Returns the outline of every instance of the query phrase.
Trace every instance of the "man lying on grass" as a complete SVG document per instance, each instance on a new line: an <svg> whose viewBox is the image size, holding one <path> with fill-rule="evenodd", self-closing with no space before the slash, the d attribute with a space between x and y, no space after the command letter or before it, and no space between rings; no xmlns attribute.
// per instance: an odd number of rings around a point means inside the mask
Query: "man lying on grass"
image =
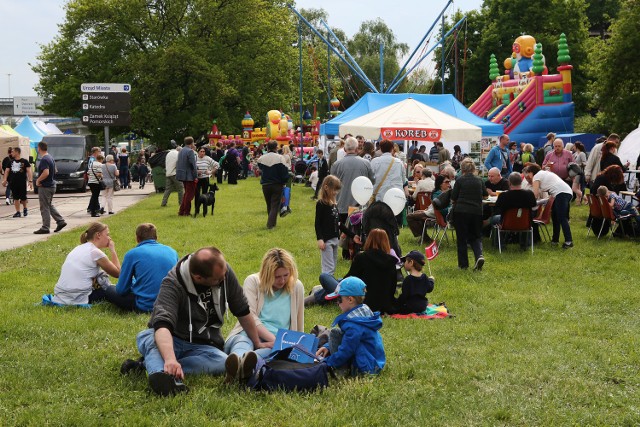
<svg viewBox="0 0 640 427"><path fill-rule="evenodd" d="M183 258L168 274L162 282L149 324L149 328L137 334L137 346L142 356L140 361L126 360L121 367L122 374L146 369L150 388L162 397L188 391L182 381L185 374L205 374L218 375L224 373L227 354L223 352L224 339L221 333L226 304L237 319L257 349L269 344L261 342L246 299L234 273L219 250L213 247L205 247Z"/></svg>

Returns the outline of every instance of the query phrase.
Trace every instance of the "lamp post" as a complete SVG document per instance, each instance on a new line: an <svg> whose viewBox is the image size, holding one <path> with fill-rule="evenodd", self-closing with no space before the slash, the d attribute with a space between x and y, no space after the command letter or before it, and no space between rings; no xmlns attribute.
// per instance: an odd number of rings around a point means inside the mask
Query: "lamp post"
<svg viewBox="0 0 640 427"><path fill-rule="evenodd" d="M8 98L11 98L11 73L7 73L8 79Z"/></svg>

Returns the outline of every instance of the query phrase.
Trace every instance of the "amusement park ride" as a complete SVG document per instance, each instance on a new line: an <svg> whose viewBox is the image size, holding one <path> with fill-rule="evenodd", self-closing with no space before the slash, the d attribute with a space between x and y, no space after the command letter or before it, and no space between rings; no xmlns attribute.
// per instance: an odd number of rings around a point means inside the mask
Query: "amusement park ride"
<svg viewBox="0 0 640 427"><path fill-rule="evenodd" d="M467 110L481 118L501 126L511 139L536 145L539 137L549 132L569 133L574 131L574 104L572 100L571 60L565 35L561 34L558 44L558 74L549 74L542 51L542 45L529 35L522 35L514 41L512 55L504 61L505 75L500 74L495 55L491 55L489 76L492 83ZM329 60L328 73L331 69L330 63L332 54L338 57L349 69L354 76L362 81L369 91L380 97L390 98L403 80L426 59L437 46L444 46L445 39L458 30L466 18L461 19L428 50L429 35L440 19L444 30L445 22L444 13L453 1L449 0L446 5L410 56L393 79L387 83L383 82L384 44L380 45L380 88L374 85L327 24L321 20L327 32L321 33L290 5L291 10L298 18L300 85L299 116L303 121L296 129L290 116L279 110L272 110L267 113L264 128L253 128L254 121L248 111L242 122L242 135L222 135L214 122L208 137L211 144L235 142L240 145L276 139L280 145L291 142L301 146L314 145L321 133L325 133L328 126L322 125L319 118L312 119L311 113L307 110L303 112L302 95L302 25L306 25L316 37L320 38L327 46ZM329 74L327 92L329 124L340 120L340 101L332 95ZM410 62L426 41L419 58ZM442 92L444 95L444 75L442 75ZM385 106L385 102L378 102L378 108ZM445 49L441 49L443 64ZM446 67L440 66L442 74ZM350 114L351 107L345 111Z"/></svg>

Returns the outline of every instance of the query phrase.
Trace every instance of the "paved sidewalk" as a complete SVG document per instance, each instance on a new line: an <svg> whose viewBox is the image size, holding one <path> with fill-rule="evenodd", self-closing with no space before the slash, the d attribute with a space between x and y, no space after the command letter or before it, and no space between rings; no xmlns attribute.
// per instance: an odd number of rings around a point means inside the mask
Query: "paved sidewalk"
<svg viewBox="0 0 640 427"><path fill-rule="evenodd" d="M4 195L0 199L0 251L21 247L35 242L45 240L58 233L52 233L56 225L52 219L52 229L50 234L38 235L32 233L41 227L42 221L39 209L38 195L32 192L28 193L28 217L12 218L15 213L14 205L6 206ZM55 194L53 203L68 224L60 233L65 233L77 227L102 218L107 218L114 215L105 214L100 218L92 218L86 211L91 194L89 190L85 193L64 192ZM120 211L135 204L150 194L154 193L155 189L152 183L147 183L144 189L133 188L116 192L113 200L115 215Z"/></svg>

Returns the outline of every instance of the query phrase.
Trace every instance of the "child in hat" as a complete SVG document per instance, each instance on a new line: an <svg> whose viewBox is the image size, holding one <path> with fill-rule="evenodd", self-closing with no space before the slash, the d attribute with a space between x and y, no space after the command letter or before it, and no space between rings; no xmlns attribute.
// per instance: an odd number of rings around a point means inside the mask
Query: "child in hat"
<svg viewBox="0 0 640 427"><path fill-rule="evenodd" d="M402 290L397 300L397 313L401 314L420 313L425 311L428 304L428 300L426 294L432 292L434 288L434 278L431 276L427 277L422 271L425 261L425 255L418 251L412 250L406 256L401 258L407 274L402 283Z"/></svg>
<svg viewBox="0 0 640 427"><path fill-rule="evenodd" d="M379 331L382 326L382 321L378 312L373 313L367 305L363 304L366 288L365 282L356 277L347 277L341 281L333 293L326 295L325 300L336 300L342 312L333 322L328 343L317 351L316 355L324 358L328 366L339 369L350 369L352 374L377 374L385 366L386 358L382 338Z"/></svg>

